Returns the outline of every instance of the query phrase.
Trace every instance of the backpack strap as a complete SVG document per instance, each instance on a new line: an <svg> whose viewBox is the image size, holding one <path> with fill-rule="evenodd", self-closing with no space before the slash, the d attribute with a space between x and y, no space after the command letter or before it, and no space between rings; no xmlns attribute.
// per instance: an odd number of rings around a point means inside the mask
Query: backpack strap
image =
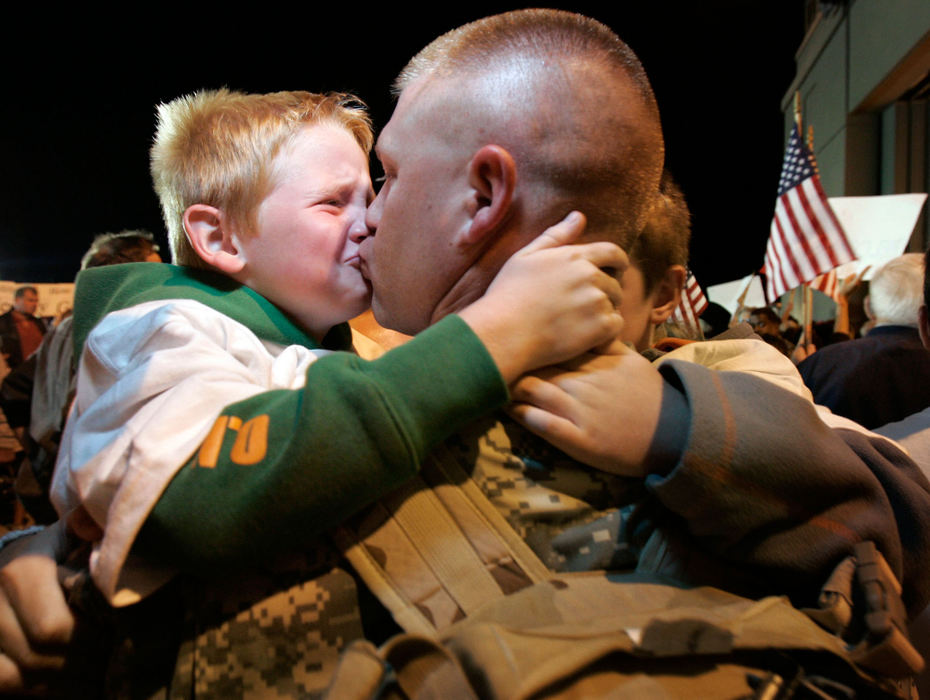
<svg viewBox="0 0 930 700"><path fill-rule="evenodd" d="M440 445L425 462L420 475L389 496L341 526L333 534L333 539L366 584L392 614L399 625L407 632L432 636L491 601L549 577L551 573L465 472L453 454Z"/></svg>
<svg viewBox="0 0 930 700"><path fill-rule="evenodd" d="M911 676L922 671L924 667L924 660L911 643L907 634L907 616L905 607L901 599L901 586L885 559L872 542L857 543L854 550L856 561L856 582L863 595L865 632L861 640L851 652L852 660L862 666L894 678Z"/></svg>
<svg viewBox="0 0 930 700"><path fill-rule="evenodd" d="M433 458L423 471L423 477L437 493L451 512L456 513L459 520L464 522L467 518L471 524L467 528L477 534L479 527L488 529L504 546L509 556L533 584L551 578L552 573L492 503L478 485L468 474L451 452L443 445L433 452ZM482 452L486 447L482 445L478 460L484 459Z"/></svg>
<svg viewBox="0 0 930 700"><path fill-rule="evenodd" d="M911 643L907 634L907 613L901 598L901 586L884 557L871 541L856 543L852 554L837 566L821 591L818 608L802 610L821 626L845 640L849 660L868 671L892 679L908 678L924 669L924 660Z"/></svg>

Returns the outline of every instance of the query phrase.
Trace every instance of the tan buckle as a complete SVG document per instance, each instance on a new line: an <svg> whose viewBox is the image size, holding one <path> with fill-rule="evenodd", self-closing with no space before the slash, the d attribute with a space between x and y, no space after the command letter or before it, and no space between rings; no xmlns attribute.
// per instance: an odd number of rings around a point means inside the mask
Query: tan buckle
<svg viewBox="0 0 930 700"><path fill-rule="evenodd" d="M906 611L900 597L901 586L881 553L870 541L857 544L853 550L857 561L856 577L866 605L864 620L867 630L865 638L850 651L852 660L864 667L892 677L901 678L913 675L923 670L925 664L923 659L910 642L906 630Z"/></svg>

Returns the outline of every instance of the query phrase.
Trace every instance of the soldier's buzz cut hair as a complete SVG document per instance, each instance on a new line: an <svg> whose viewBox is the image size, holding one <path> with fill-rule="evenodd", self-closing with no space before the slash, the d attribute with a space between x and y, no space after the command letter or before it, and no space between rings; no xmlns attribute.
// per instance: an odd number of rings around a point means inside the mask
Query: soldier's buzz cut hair
<svg viewBox="0 0 930 700"><path fill-rule="evenodd" d="M183 214L193 204L206 204L222 210L241 230L242 236L254 233L257 207L274 187L274 160L284 145L305 127L324 123L339 126L347 130L367 155L373 144L371 124L364 104L354 96L342 93L316 94L302 91L250 94L221 89L183 96L157 107L158 124L151 152L151 171L154 187L160 201L168 234L173 262L191 267L208 268L191 247L184 230Z"/></svg>
<svg viewBox="0 0 930 700"><path fill-rule="evenodd" d="M589 228L607 233L608 238L626 247L641 230L656 195L665 155L658 110L651 85L637 56L609 27L589 17L560 10L530 9L513 11L477 20L440 36L412 58L393 84L397 95L414 85L449 80L453 86L469 78L468 97L499 112L508 129L523 128L523 171L538 174L565 203L586 213ZM522 126L515 124L514 116L521 116Z"/></svg>

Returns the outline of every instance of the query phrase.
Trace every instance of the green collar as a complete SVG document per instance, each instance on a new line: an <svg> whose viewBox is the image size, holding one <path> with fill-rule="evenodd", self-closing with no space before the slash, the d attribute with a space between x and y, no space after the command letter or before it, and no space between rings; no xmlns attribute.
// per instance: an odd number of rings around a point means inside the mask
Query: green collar
<svg viewBox="0 0 930 700"><path fill-rule="evenodd" d="M88 334L106 314L150 301L184 299L197 301L246 326L261 339L284 345L296 344L315 349L321 346L282 311L256 292L219 273L160 263L129 263L88 269L80 273L76 280L74 324L76 357L82 348ZM322 348L345 350L351 349L351 332L347 324L340 324L332 329L323 340Z"/></svg>

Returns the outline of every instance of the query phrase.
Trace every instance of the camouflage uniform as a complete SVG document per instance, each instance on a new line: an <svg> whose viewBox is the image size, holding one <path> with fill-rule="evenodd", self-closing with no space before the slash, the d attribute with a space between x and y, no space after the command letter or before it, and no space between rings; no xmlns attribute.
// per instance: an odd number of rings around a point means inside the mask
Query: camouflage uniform
<svg viewBox="0 0 930 700"><path fill-rule="evenodd" d="M423 470L424 484L443 498L444 487L431 474L450 461L479 488L494 509L550 569L568 572L597 568L624 569L636 562L642 569L641 551L630 544L630 522L646 531L637 541L656 549L656 540L665 548L647 562L651 573L673 572L692 583L742 570L755 586L816 597L832 568L851 549L846 533L854 527L863 538L877 541L897 577L905 581L905 601L922 606L926 598L926 577L915 576L915 566L925 566L924 547L909 548L903 561L896 531L907 531L926 538L928 510L907 506L930 499L925 480L914 481L902 453L862 436L829 429L815 417L810 404L780 391L771 394L771 384L740 373L708 373L696 364L679 363L665 369L682 388L693 408L687 450L672 474L633 481L583 467L503 418L482 421L445 443ZM250 658L235 645L246 647L261 639L248 653L281 645L294 652L283 665L253 661L210 668L206 652L191 662L189 649L178 668L195 668L193 688L203 697L222 693L213 679L223 678L223 692L256 697L268 687L255 685L256 668L273 668L282 674L277 681L261 681L300 695L321 688L331 668L320 653L339 650L354 635L329 621L331 607L340 621L360 619L357 611L336 595L318 593L331 569L308 567L306 577L290 581L310 596L309 609L322 602L325 609L319 619L301 618L298 609L305 603L288 598L290 624L298 634L290 636L284 625L270 627L282 642L269 641L258 629L265 615L260 595L248 610L226 602L217 607L227 616L219 620L199 609L197 616L207 625L192 639L214 641L237 659ZM386 581L397 571L423 584L411 594L412 608L439 631L472 614L451 595L446 595L417 561L403 558L417 549L381 536L393 526L391 513L406 504L410 486L350 519L345 529L357 533L357 547ZM501 595L529 586L534 581L523 562L512 562L495 542L480 540L472 545ZM910 502L878 505L874 498L828 488L830 483L855 478L866 468L879 477L869 489L894 480L901 490L890 492ZM781 446L780 461L772 462L770 441L765 433L734 429L746 422L751 429L770 419L769 413L789 422L796 440ZM637 514L629 521L630 505L655 514L663 497L682 510L678 514L666 508L664 520ZM293 669L319 669L319 683L298 685ZM733 398L725 391L709 392L709 385L742 387L732 406L719 398ZM800 558L796 536L806 543ZM691 523L682 519L688 509L693 510ZM744 541L754 542L753 549L741 550ZM701 566L687 566L690 554ZM763 404L750 411L743 403ZM759 440L767 449L752 447ZM335 538L345 545L344 533Z"/></svg>
<svg viewBox="0 0 930 700"><path fill-rule="evenodd" d="M351 641L363 638L356 583L351 575L335 564L334 551L323 545L316 552L266 568L210 581L181 576L135 606L111 609L88 580L72 592L72 601L80 614L79 638L94 638L87 644L74 645L94 652L72 660L67 693L70 697L77 682L88 697L176 698L321 697L343 649ZM100 648L113 650L105 660L98 657Z"/></svg>

